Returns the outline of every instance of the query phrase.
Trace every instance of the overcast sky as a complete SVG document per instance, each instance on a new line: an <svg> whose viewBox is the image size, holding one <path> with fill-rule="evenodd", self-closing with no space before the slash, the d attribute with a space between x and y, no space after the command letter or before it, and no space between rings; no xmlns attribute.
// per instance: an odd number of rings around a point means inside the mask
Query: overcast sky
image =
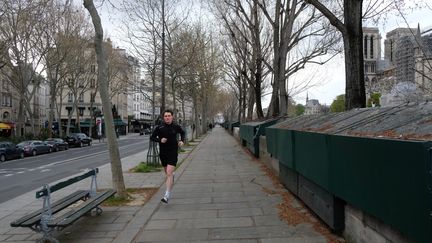
<svg viewBox="0 0 432 243"><path fill-rule="evenodd" d="M313 65L308 66L294 79L312 79L316 85L303 92L297 94L293 97L297 103L305 104L306 94L308 94L309 99L318 99L320 103L330 105L336 96L345 93L345 72L343 55L339 55L326 64L321 66ZM105 34L111 38L117 46L127 49L122 41L115 24L119 16L112 11L107 10L107 8L99 9L99 10L103 23ZM432 28L432 10L428 9L423 9L406 12L406 18L411 28L417 28L417 24L419 23L422 30ZM381 54L382 59L384 55L384 47L383 45L386 33L398 27L408 27L404 20L400 17L393 15L388 18L385 23L381 23L377 26L366 24L363 26L371 27L379 27L382 39ZM263 105L264 107L268 106L270 95L263 98ZM197 14L202 14L203 9L196 10Z"/></svg>

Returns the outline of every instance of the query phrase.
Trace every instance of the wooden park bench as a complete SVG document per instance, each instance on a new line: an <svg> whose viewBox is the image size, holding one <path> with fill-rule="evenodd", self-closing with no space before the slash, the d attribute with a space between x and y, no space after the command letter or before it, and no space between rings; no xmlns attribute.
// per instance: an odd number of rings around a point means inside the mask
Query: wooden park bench
<svg viewBox="0 0 432 243"><path fill-rule="evenodd" d="M42 242L48 241L53 242L59 242L52 236L52 232L56 230L59 231L72 224L82 216L90 212L95 209L97 215L101 214L102 210L99 206L101 203L116 193L112 189L100 191L97 191L97 183L96 179L98 171L98 167L83 174L58 183L51 186L47 184L40 190L36 192L36 199L43 198L43 208L28 214L10 224L13 227L27 227L39 233L43 232ZM78 190L67 196L54 202L51 202L51 194L61 189L87 178L92 177L90 188L89 190ZM68 207L76 203L79 201L84 201L76 207Z"/></svg>

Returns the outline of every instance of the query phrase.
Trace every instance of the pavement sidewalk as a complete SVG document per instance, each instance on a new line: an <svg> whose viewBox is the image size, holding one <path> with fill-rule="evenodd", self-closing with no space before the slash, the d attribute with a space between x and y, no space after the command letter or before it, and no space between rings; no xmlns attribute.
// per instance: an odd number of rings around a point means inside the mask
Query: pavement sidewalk
<svg viewBox="0 0 432 243"><path fill-rule="evenodd" d="M282 194L270 192L279 190L262 169L259 163L246 152L233 137L222 128L215 128L189 153L181 153L179 160L183 162L176 171L175 184L169 204L162 204L160 200L165 190L163 173L127 173L128 169L133 167L145 158L146 151L126 158L122 160L126 187L131 188L160 187L157 193L143 206L104 207L104 213L99 216L86 216L56 235L60 242L114 242L118 243L133 242L274 242L313 243L327 242L329 239L315 229L313 223L304 222L294 225L290 225L280 219L278 206L283 202ZM33 242L42 236L27 229L9 227L10 222L28 212L41 207L43 202L34 200L34 192L30 192L0 205L0 242ZM98 182L100 188L107 188L111 186L111 174L109 164L100 167ZM70 188L63 193L69 193L81 187L88 188L90 181L81 183L74 188ZM294 201L298 206L296 210L306 210Z"/></svg>

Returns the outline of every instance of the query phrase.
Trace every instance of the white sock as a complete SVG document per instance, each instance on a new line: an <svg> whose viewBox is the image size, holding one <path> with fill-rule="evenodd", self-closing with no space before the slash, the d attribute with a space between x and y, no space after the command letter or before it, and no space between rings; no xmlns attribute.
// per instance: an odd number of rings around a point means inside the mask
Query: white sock
<svg viewBox="0 0 432 243"><path fill-rule="evenodd" d="M166 191L164 197L169 198L170 196L170 192L168 191Z"/></svg>

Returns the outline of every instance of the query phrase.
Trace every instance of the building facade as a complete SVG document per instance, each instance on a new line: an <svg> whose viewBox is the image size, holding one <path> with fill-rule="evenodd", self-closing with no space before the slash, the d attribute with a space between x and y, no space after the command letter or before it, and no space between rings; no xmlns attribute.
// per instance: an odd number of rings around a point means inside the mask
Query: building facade
<svg viewBox="0 0 432 243"><path fill-rule="evenodd" d="M364 65L365 85L366 97L369 98L376 90L377 81L378 77L378 70L381 64L381 36L378 28L372 27L363 27L363 51Z"/></svg>
<svg viewBox="0 0 432 243"><path fill-rule="evenodd" d="M97 74L98 70L94 50L90 45L85 51L85 57L87 64L82 67L79 75L68 77L68 85L62 89L56 103L60 105L60 117L56 117L58 118L64 133L69 125L70 131L83 132L91 136L95 136L96 132L95 121L96 117L103 117L104 111L102 105L102 100L99 91L99 84L97 80ZM130 83L130 78L134 78L133 69L129 68L128 58L124 49L113 48L110 41L104 44L107 49L108 63L108 71L109 97L111 101L112 108L110 112L114 114L114 124L121 135L125 134L128 121L128 94Z"/></svg>
<svg viewBox="0 0 432 243"><path fill-rule="evenodd" d="M309 99L307 94L305 108L304 114L307 115L311 115L323 113L322 111L322 107L318 100L316 99Z"/></svg>

